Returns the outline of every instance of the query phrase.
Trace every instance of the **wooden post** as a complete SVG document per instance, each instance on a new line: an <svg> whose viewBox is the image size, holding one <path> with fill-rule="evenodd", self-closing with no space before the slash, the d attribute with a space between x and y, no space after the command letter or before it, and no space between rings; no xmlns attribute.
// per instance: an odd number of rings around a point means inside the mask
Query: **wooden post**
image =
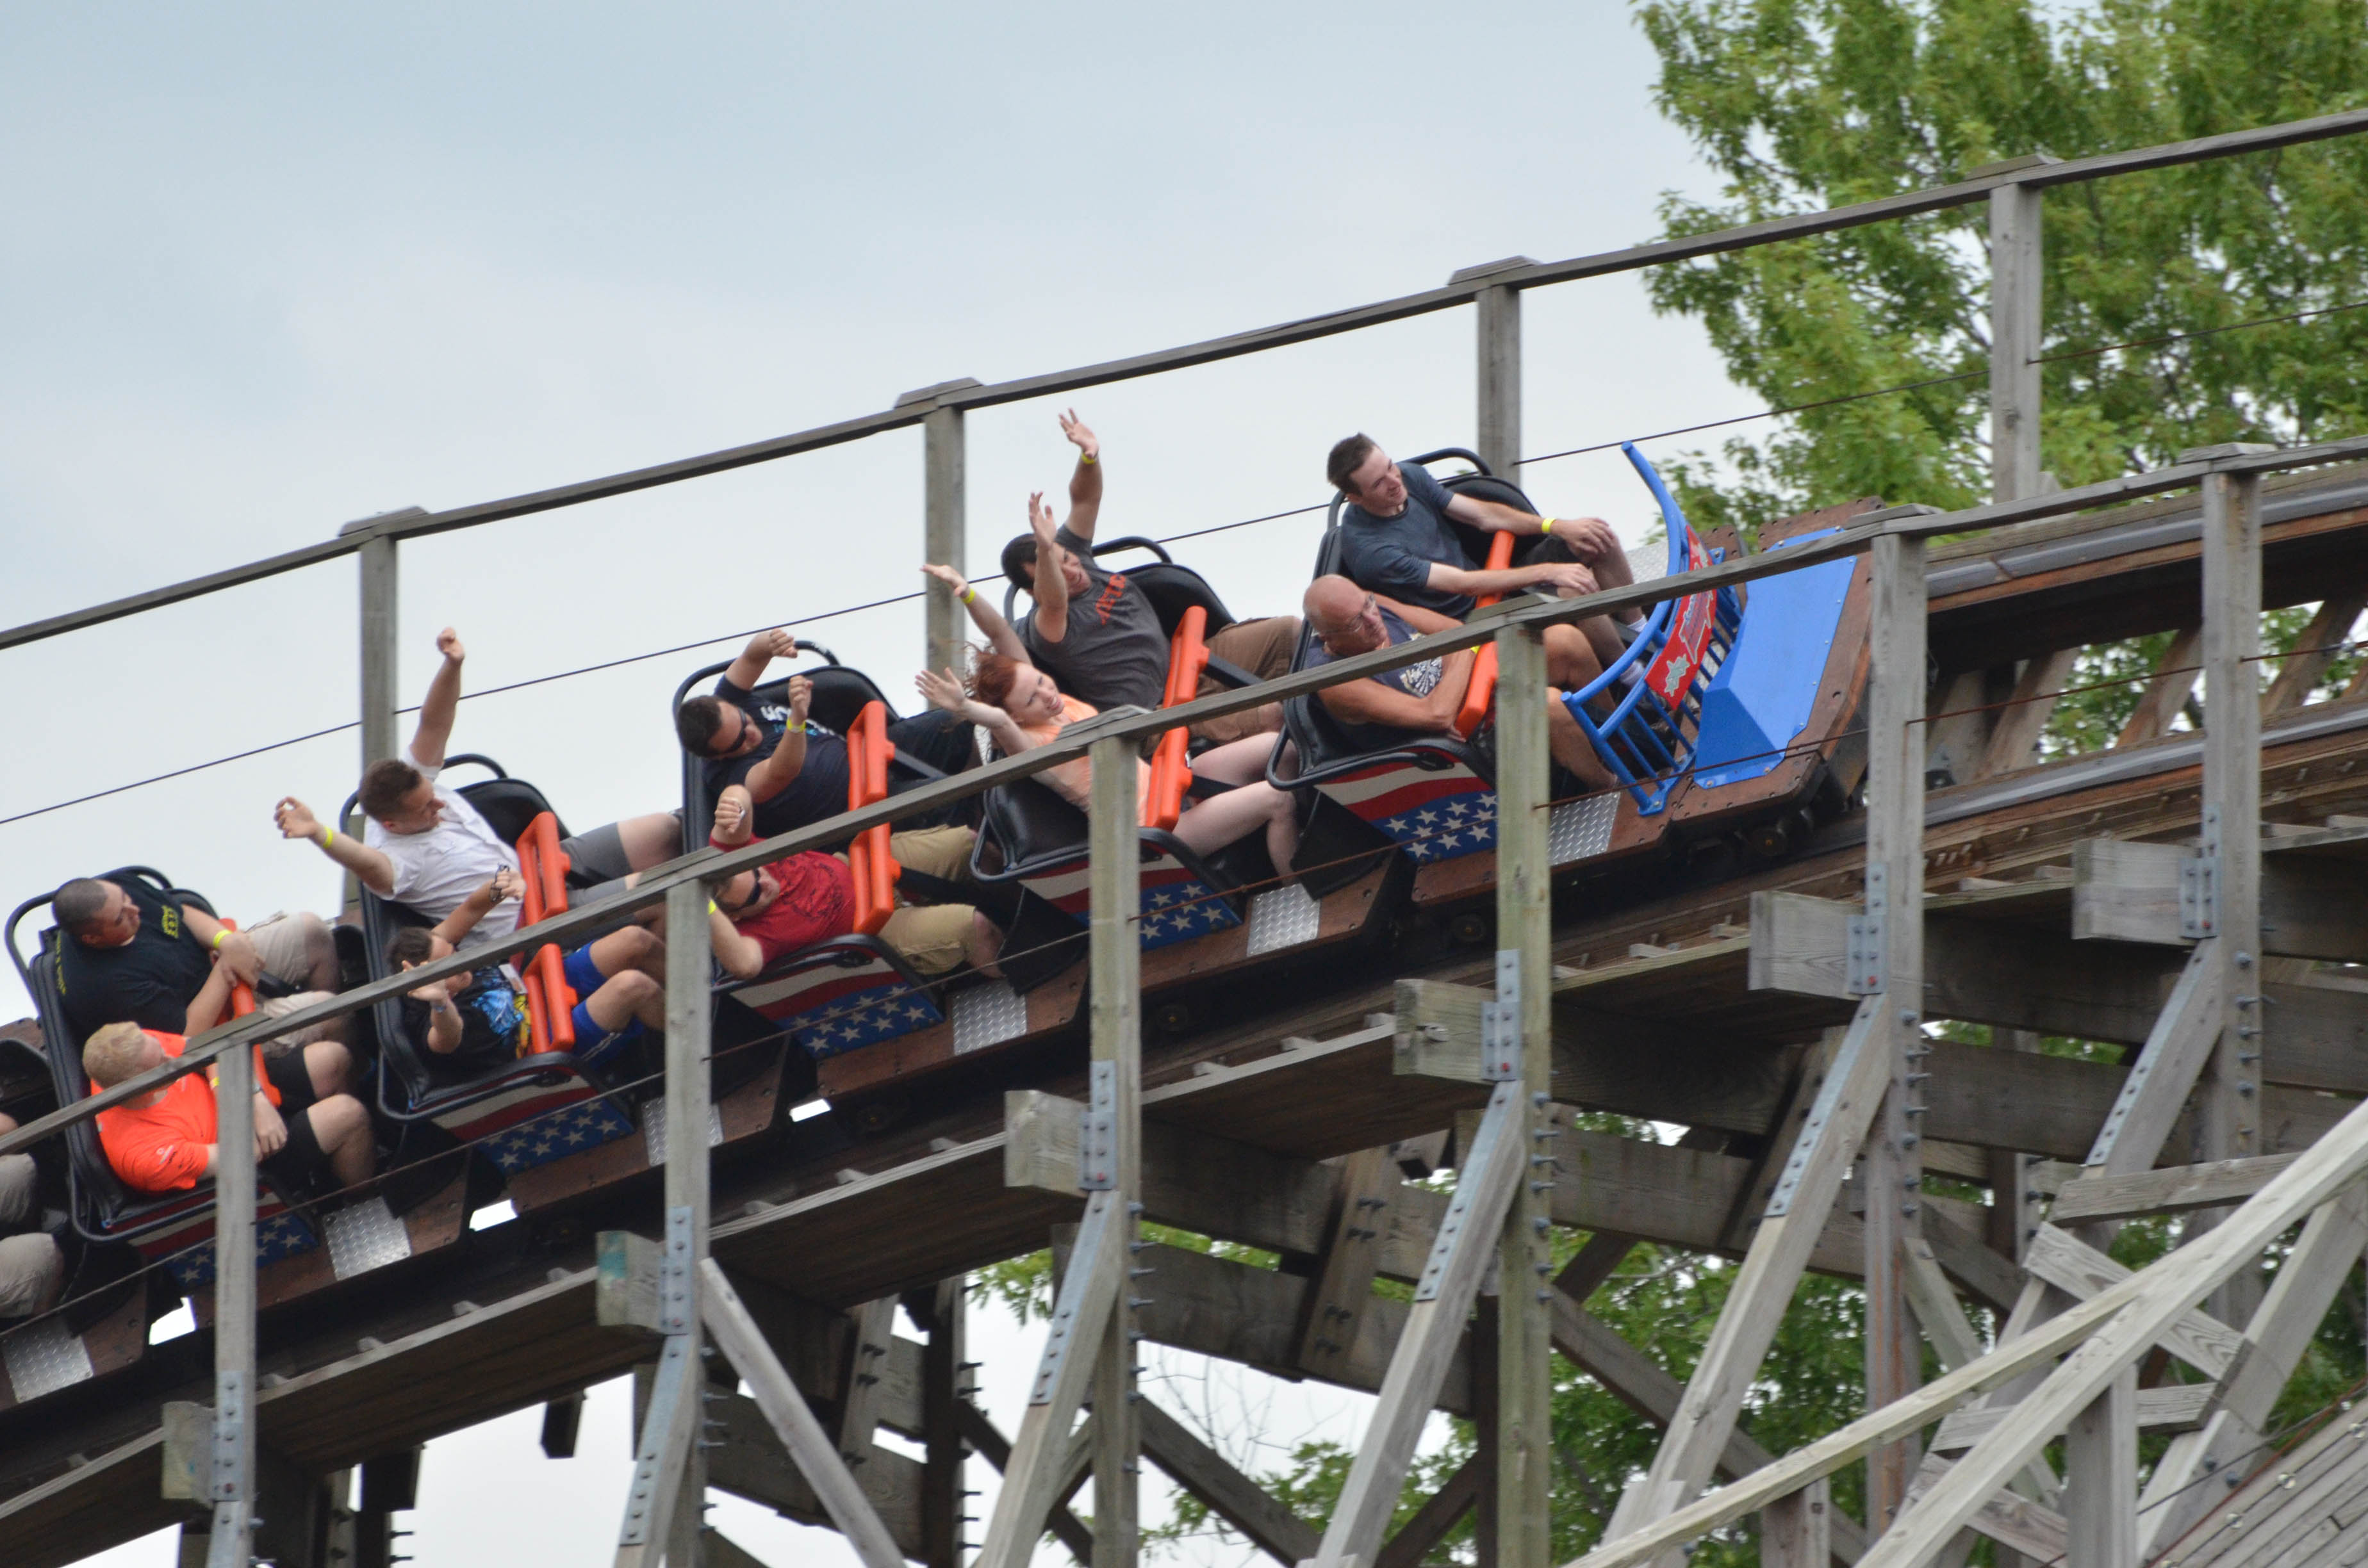
<svg viewBox="0 0 2368 1568"><path fill-rule="evenodd" d="M2260 698L2259 662L2261 573L2259 479L2254 475L2212 474L2203 483L2203 657L2205 689L2202 856L2216 886L2218 907L2211 943L2217 950L2218 1035L2199 1086L2201 1144L2192 1158L2202 1163L2264 1153L2260 1133L2262 1033L2271 1021L2260 998L2266 989L2260 956ZM2224 1322L2245 1323L2260 1302L2259 1275L2248 1269L2214 1295L2208 1308ZM2188 461L2271 449L2240 442L2181 453ZM2225 1210L2192 1215L2188 1234L2210 1228Z"/></svg>
<svg viewBox="0 0 2368 1568"><path fill-rule="evenodd" d="M681 1483L666 1534L667 1568L695 1568L701 1557L706 1467L700 1437L704 1430L706 1380L700 1355L700 1265L708 1257L710 1223L710 1151L707 1134L711 1105L712 942L707 910L711 895L704 884L693 882L671 890L667 896L666 1023L665 1102L668 1133L664 1185L668 1210L688 1210L690 1217L689 1346L692 1351L685 1396L691 1402L687 1429L692 1441L681 1467Z"/></svg>
<svg viewBox="0 0 2368 1568"><path fill-rule="evenodd" d="M1907 1395L1920 1382L1921 1346L1905 1290L1903 1246L1918 1233L1921 1176L1918 1081L1929 1047L1922 1035L1923 744L1926 580L1922 540L1885 535L1874 545L1873 678L1869 701L1867 920L1881 932L1883 985L1876 1035L1887 1061L1889 1083L1865 1145L1865 1376L1869 1408L1880 1408ZM1913 1437L1876 1449L1869 1457L1868 1528L1879 1533L1902 1506L1920 1458Z"/></svg>
<svg viewBox="0 0 2368 1568"><path fill-rule="evenodd" d="M964 1279L960 1277L939 1282L930 1294L930 1318L923 1357L923 1432L925 1453L921 1509L924 1568L963 1568L962 1525L964 1464L967 1449L962 1435L961 1407L966 1396Z"/></svg>
<svg viewBox="0 0 2368 1568"><path fill-rule="evenodd" d="M2067 1563L2081 1568L2136 1568L2136 1485L2137 1480L2136 1369L2123 1370L2072 1422L2066 1433L2067 1476L2065 1498L2068 1540Z"/></svg>
<svg viewBox="0 0 2368 1568"><path fill-rule="evenodd" d="M1477 376L1476 450L1494 475L1518 484L1521 432L1520 292L1508 286L1484 288L1476 299Z"/></svg>
<svg viewBox="0 0 2368 1568"><path fill-rule="evenodd" d="M924 420L925 466L925 560L966 571L965 424L961 408L934 408ZM926 654L928 669L961 669L966 623L962 607L945 586L930 580L926 599Z"/></svg>
<svg viewBox="0 0 2368 1568"><path fill-rule="evenodd" d="M214 1258L216 1385L210 1493L213 1512L208 1559L209 1568L246 1568L252 1557L256 1474L254 1401L256 1381L256 1165L254 1154L255 1051L242 1047L218 1058L216 1087L218 1166L216 1175Z"/></svg>
<svg viewBox="0 0 2368 1568"><path fill-rule="evenodd" d="M1139 755L1131 741L1113 737L1095 742L1091 751L1090 1051L1093 1074L1108 1077L1114 1226L1128 1247L1129 1273L1121 1285L1099 1347L1093 1391L1094 1568L1132 1568L1139 1555L1138 1488L1140 1437L1136 1413L1133 1249L1140 1207L1140 943L1135 921L1140 901L1140 851L1136 805Z"/></svg>
<svg viewBox="0 0 2368 1568"><path fill-rule="evenodd" d="M1994 499L2003 501L2030 496L2041 488L2041 368L2035 363L2042 343L2042 191L2023 185L2007 185L1991 191L1989 219L1991 305L1990 406ZM2013 160L1985 172L2057 161L2042 153Z"/></svg>
<svg viewBox="0 0 2368 1568"><path fill-rule="evenodd" d="M1762 1568L1827 1568L1831 1551L1831 1506L1828 1483L1822 1479L1763 1508L1759 1561Z"/></svg>
<svg viewBox="0 0 2368 1568"><path fill-rule="evenodd" d="M1551 1449L1551 1165L1535 1163L1550 1155L1546 1087L1552 1076L1551 868L1547 843L1550 759L1547 748L1546 674L1543 640L1534 632L1517 630L1499 632L1497 712L1498 996L1503 999L1508 971L1519 997L1522 1104L1520 1175L1506 1214L1499 1248L1497 1327L1496 1562L1507 1568L1544 1568L1550 1560L1549 1460Z"/></svg>

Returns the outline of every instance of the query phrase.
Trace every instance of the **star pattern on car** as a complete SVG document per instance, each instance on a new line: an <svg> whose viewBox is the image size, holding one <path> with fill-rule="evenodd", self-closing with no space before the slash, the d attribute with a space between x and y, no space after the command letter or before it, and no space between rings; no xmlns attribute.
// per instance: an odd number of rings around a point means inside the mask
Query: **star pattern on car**
<svg viewBox="0 0 2368 1568"><path fill-rule="evenodd" d="M505 1174L515 1174L622 1137L633 1130L631 1120L606 1099L598 1096L532 1118L487 1137L482 1146L488 1158Z"/></svg>
<svg viewBox="0 0 2368 1568"><path fill-rule="evenodd" d="M901 983L847 994L800 1018L796 1036L812 1055L819 1060L939 1023L943 1015L928 998Z"/></svg>
<svg viewBox="0 0 2368 1568"><path fill-rule="evenodd" d="M1190 881L1145 890L1140 923L1140 945L1147 949L1239 925L1240 917L1229 903L1199 881Z"/></svg>
<svg viewBox="0 0 2368 1568"><path fill-rule="evenodd" d="M256 1262L261 1267L318 1246L318 1237L298 1212L286 1210L258 1221L256 1231ZM212 1281L215 1274L215 1248L211 1241L181 1252L168 1262L168 1270L185 1290L193 1290Z"/></svg>
<svg viewBox="0 0 2368 1568"><path fill-rule="evenodd" d="M1452 858L1492 847L1496 841L1496 798L1492 792L1439 798L1379 823L1417 862Z"/></svg>

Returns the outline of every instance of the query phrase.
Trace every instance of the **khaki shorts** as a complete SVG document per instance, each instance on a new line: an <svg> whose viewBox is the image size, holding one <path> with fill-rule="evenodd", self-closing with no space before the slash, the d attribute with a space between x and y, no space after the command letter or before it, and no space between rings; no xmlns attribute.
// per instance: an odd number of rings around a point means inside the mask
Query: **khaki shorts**
<svg viewBox="0 0 2368 1568"><path fill-rule="evenodd" d="M1268 681L1288 674L1302 633L1300 619L1282 615L1231 624L1208 640L1210 653ZM1224 744L1264 733L1279 732L1282 723L1280 704L1268 704L1257 709L1217 718L1191 727L1192 735L1213 744ZM1204 675L1195 696L1206 696L1227 687Z"/></svg>
<svg viewBox="0 0 2368 1568"><path fill-rule="evenodd" d="M54 1301L63 1279L63 1259L54 1241L48 1234L37 1233L0 1237L0 1317L22 1316L45 1308ZM0 1156L0 1224L11 1229L30 1225L39 1220L36 1169L29 1154Z"/></svg>
<svg viewBox="0 0 2368 1568"><path fill-rule="evenodd" d="M936 975L951 971L964 962L967 938L976 915L973 906L964 903L917 905L901 903L881 931L881 937L922 975ZM949 826L891 834L891 852L900 865L919 873L946 881L967 881L974 835L968 827Z"/></svg>
<svg viewBox="0 0 2368 1568"><path fill-rule="evenodd" d="M256 949L265 969L282 979L298 982L309 979L312 970L310 928L323 925L316 916L302 913L291 916L280 911L245 932ZM268 1040L266 1053L276 1056L322 1040L333 1038L339 1028L335 1019ZM257 998L256 1010L267 1017L279 1017L330 997L330 992L304 991L285 997Z"/></svg>

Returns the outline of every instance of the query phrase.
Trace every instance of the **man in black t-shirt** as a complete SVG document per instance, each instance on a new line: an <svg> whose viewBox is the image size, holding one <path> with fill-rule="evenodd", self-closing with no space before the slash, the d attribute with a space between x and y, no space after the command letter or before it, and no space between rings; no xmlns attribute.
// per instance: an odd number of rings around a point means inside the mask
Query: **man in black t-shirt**
<svg viewBox="0 0 2368 1568"><path fill-rule="evenodd" d="M58 977L67 1024L80 1041L107 1023L128 1021L164 1033L195 1035L217 1021L188 1012L218 961L228 965L236 980L251 984L267 973L301 989L295 994L258 995L258 1010L269 1015L286 1013L334 989L338 979L335 947L324 924L312 915L277 915L249 931L232 931L198 904L167 902L138 877L79 878L63 884L53 896L53 915L67 937L59 946ZM343 1018L274 1041L280 1049L344 1037Z"/></svg>
<svg viewBox="0 0 2368 1568"><path fill-rule="evenodd" d="M801 676L789 680L786 707L760 702L754 693L774 658L793 659L799 647L788 631L775 629L753 639L716 683L713 695L689 698L677 712L677 735L684 748L703 760L706 789L711 802L729 785L743 784L756 803L756 833L768 838L848 811L850 771L846 744L839 735L807 717L812 684ZM886 733L900 756L923 762L943 773L958 772L977 761L973 729L947 712L934 710L888 724ZM904 826L924 826L944 821L944 812L905 820ZM893 794L918 781L891 771L890 788Z"/></svg>
<svg viewBox="0 0 2368 1568"><path fill-rule="evenodd" d="M1062 432L1080 451L1069 485L1070 513L1057 531L1040 493L1030 499L1031 532L1008 541L1001 558L1006 577L1030 590L1036 606L1015 631L1026 660L1051 676L1061 689L1105 712L1126 703L1156 710L1164 698L1171 646L1156 610L1138 585L1097 564L1091 553L1103 487L1099 439L1071 411L1061 415ZM1206 640L1211 653L1264 680L1287 675L1301 631L1295 617L1270 617L1227 625ZM1191 726L1195 737L1219 744L1281 728L1281 706L1269 705ZM1217 690L1217 683L1204 675L1198 695ZM951 586L955 580L940 568L925 568ZM1040 563L1053 559L1059 569L1039 573ZM983 607L966 599L980 622Z"/></svg>
<svg viewBox="0 0 2368 1568"><path fill-rule="evenodd" d="M1340 515L1341 572L1359 586L1405 604L1459 619L1469 616L1477 597L1535 588L1567 597L1630 585L1634 580L1624 551L1600 518L1542 517L1511 506L1450 492L1420 464L1397 464L1371 438L1360 433L1336 443L1327 459L1326 478L1350 503ZM1575 690L1593 678L1625 648L1629 637L1607 617L1597 616L1571 627L1549 627L1544 633L1550 677L1558 687ZM1545 561L1491 572L1474 563L1451 521L1486 531L1552 536ZM1620 619L1634 624L1642 614L1629 609Z"/></svg>

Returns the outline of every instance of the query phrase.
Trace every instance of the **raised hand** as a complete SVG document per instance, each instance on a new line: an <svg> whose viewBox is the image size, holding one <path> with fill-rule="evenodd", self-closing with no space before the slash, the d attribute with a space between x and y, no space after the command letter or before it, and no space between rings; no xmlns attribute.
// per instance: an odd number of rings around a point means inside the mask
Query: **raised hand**
<svg viewBox="0 0 2368 1568"><path fill-rule="evenodd" d="M803 723L807 719L813 693L812 680L803 676L792 676L787 685L787 699L793 722Z"/></svg>
<svg viewBox="0 0 2368 1568"><path fill-rule="evenodd" d="M759 661L769 661L773 659L794 659L797 654L797 645L791 632L783 629L775 629L758 633L745 646L744 656Z"/></svg>
<svg viewBox="0 0 2368 1568"><path fill-rule="evenodd" d="M1095 460L1099 460L1099 437L1077 416L1073 408L1057 415L1064 436L1079 449L1082 458Z"/></svg>
<svg viewBox="0 0 2368 1568"><path fill-rule="evenodd" d="M751 797L746 787L736 784L728 787L720 793L713 807L712 831L712 836L735 844L745 837L751 813Z"/></svg>
<svg viewBox="0 0 2368 1568"><path fill-rule="evenodd" d="M449 663L456 665L462 663L466 656L465 647L454 628L447 627L438 633L437 640L438 650Z"/></svg>
<svg viewBox="0 0 2368 1568"><path fill-rule="evenodd" d="M1054 516L1051 507L1044 502L1042 492L1031 493L1030 499L1030 518L1031 529L1040 542L1040 548L1052 544L1056 528Z"/></svg>
<svg viewBox="0 0 2368 1568"><path fill-rule="evenodd" d="M939 672L924 668L916 675L916 687L929 706L959 715L965 714L973 705L960 679L951 668Z"/></svg>
<svg viewBox="0 0 2368 1568"><path fill-rule="evenodd" d="M946 585L958 600L969 590L970 585L961 574L949 565L937 563L924 563L920 569L927 575Z"/></svg>
<svg viewBox="0 0 2368 1568"><path fill-rule="evenodd" d="M277 803L274 813L276 823L285 838L310 840L319 832L319 824L310 808L294 797L286 797Z"/></svg>

